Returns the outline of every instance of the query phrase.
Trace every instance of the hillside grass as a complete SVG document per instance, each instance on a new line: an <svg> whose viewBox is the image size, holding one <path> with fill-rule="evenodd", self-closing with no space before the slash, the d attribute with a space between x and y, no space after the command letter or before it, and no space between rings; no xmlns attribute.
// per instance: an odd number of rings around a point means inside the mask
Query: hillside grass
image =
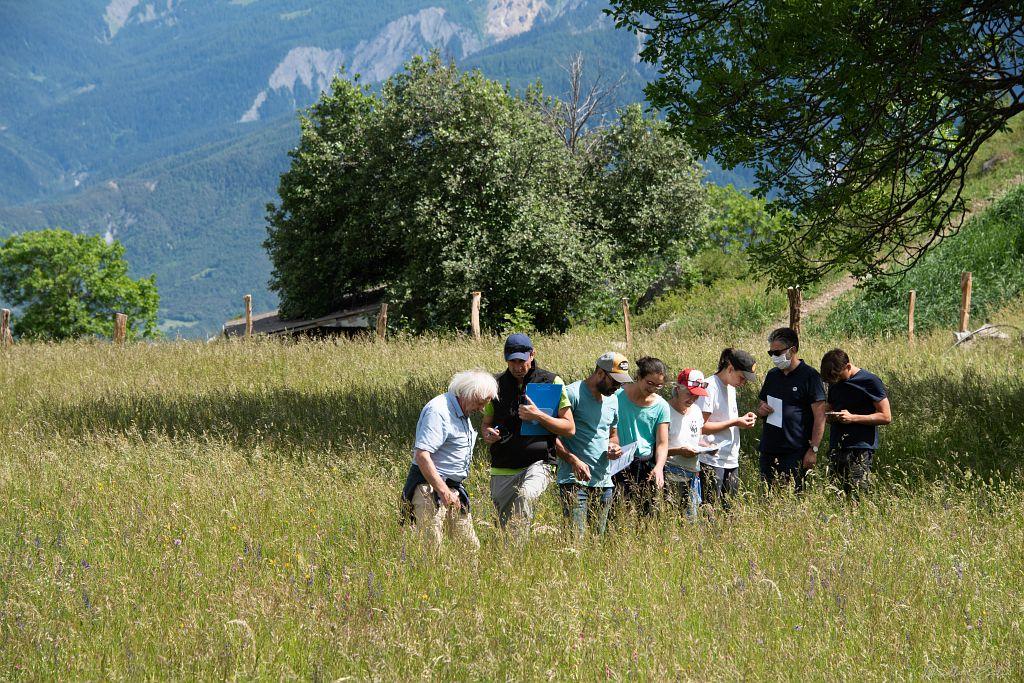
<svg viewBox="0 0 1024 683"><path fill-rule="evenodd" d="M932 335L912 348L897 342L853 341L846 345L853 358L881 375L890 387L896 420L883 431L877 492L860 504L843 503L819 475L804 498L761 496L751 462L757 434L744 434L743 498L732 514L711 513L691 527L670 513L643 527L621 516L607 539L576 542L561 533L561 514L553 494L539 504L538 529L527 544L503 538L494 528L482 450L468 481L483 549L475 558L447 550L436 561L423 554L413 533L397 525L396 502L419 409L460 368L501 366L499 338L476 344L462 337L286 344L274 342L111 346L103 344L19 345L0 358L0 500L0 678L20 680L189 678L422 679L773 679L850 680L1020 678L1024 592L1024 471L1018 456L1024 446L1024 350L1018 345L978 346L948 354L946 338ZM710 371L729 332L717 336L638 333L634 355L656 354L677 370L688 364ZM536 338L542 363L572 382L588 371L596 355L618 343L609 336L571 334ZM801 354L813 364L835 340L807 337ZM751 337L737 342L762 358L764 340ZM752 407L752 393L743 393L740 408ZM1024 319L1024 305L1006 313Z"/></svg>
<svg viewBox="0 0 1024 683"><path fill-rule="evenodd" d="M915 325L917 330L945 329L954 331L958 326L961 297L960 279L963 272L970 271L972 275L971 328L976 329L986 322L999 322L991 317L995 311L1024 292L1024 186L1020 186L972 217L958 234L940 243L900 282L863 289L839 300L825 316L815 321L820 335L854 333L867 336L879 334L905 334L907 327L907 291L916 290Z"/></svg>
<svg viewBox="0 0 1024 683"><path fill-rule="evenodd" d="M663 323L667 323L669 333L689 336L709 330L730 331L735 334L749 334L762 330L786 311L788 304L785 292L777 289L765 289L765 283L746 278L720 280L707 285L699 285L689 290L673 292L658 298L636 316L636 325L643 329L656 329Z"/></svg>
<svg viewBox="0 0 1024 683"><path fill-rule="evenodd" d="M973 277L972 311L973 329L990 320L991 314L1024 291L1024 194L1020 188L1024 178L1024 115L1010 121L1011 128L994 136L980 148L968 170L963 193L970 214L959 232L948 237L925 255L919 264L904 278L859 288L838 299L834 306L808 320L809 327L820 334L904 334L907 327L907 295L910 290L916 290L915 327L919 330L942 328L955 329L958 322L961 272L970 271Z"/></svg>

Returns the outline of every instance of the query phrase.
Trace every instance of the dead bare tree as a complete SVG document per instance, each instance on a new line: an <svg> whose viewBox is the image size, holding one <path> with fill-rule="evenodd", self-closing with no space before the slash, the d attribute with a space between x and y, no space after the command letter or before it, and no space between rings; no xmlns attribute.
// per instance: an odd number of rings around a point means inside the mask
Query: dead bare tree
<svg viewBox="0 0 1024 683"><path fill-rule="evenodd" d="M625 74L621 75L615 82L609 82L604 73L600 72L589 85L584 82L584 59L582 53L575 53L568 65L560 65L568 75L569 87L563 99L550 99L543 105L543 112L548 123L562 138L570 152L574 155L588 150L580 148L586 138L585 133L592 120L605 113L615 93L625 81Z"/></svg>

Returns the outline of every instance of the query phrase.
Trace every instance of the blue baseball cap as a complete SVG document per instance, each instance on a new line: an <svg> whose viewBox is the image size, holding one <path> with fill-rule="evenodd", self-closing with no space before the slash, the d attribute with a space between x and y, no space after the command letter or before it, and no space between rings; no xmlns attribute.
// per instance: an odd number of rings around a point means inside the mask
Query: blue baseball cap
<svg viewBox="0 0 1024 683"><path fill-rule="evenodd" d="M513 360L528 360L533 349L532 341L526 334L520 333L515 333L508 336L504 345L504 356L506 361Z"/></svg>

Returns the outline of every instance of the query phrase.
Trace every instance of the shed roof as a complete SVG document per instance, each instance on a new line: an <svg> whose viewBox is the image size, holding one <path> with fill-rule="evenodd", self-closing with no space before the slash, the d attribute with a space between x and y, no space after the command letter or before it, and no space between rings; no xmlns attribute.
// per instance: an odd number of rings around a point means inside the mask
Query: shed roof
<svg viewBox="0 0 1024 683"><path fill-rule="evenodd" d="M384 296L383 289L347 296L342 302L345 307L318 318L304 319L284 319L280 317L278 309L253 315L253 334L277 335L298 333L321 328L348 329L356 329L372 327ZM226 337L245 336L245 317L240 317L224 322L223 333Z"/></svg>

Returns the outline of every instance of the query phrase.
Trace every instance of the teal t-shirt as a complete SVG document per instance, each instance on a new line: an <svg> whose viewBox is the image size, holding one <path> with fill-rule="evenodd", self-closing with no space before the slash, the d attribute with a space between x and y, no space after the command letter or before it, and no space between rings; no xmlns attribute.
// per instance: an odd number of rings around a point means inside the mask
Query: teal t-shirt
<svg viewBox="0 0 1024 683"><path fill-rule="evenodd" d="M657 425L670 423L670 408L667 402L662 397L657 396L654 404L643 407L637 405L630 400L622 388L615 395L618 401L618 418L619 444L624 447L634 442L638 443L634 458L638 460L645 460L652 457L656 440Z"/></svg>
<svg viewBox="0 0 1024 683"><path fill-rule="evenodd" d="M565 447L591 468L591 478L588 482L579 481L574 477L572 467L562 459L558 460L557 474L558 484L575 483L593 487L612 487L611 477L608 473L609 465L607 451L610 432L617 422L618 402L615 396L604 397L597 401L581 380L566 387L566 393L569 399L575 422L575 434L571 437L561 437Z"/></svg>

